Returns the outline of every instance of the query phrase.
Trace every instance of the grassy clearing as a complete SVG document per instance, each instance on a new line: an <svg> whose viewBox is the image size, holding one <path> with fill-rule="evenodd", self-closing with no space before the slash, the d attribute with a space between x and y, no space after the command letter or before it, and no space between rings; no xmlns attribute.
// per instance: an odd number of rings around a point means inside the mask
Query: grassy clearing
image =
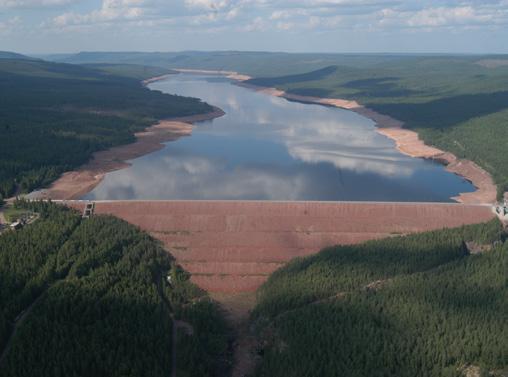
<svg viewBox="0 0 508 377"><path fill-rule="evenodd" d="M18 209L11 206L8 206L3 210L4 216L7 222L14 222L17 220L30 217L33 213L32 211L24 209Z"/></svg>

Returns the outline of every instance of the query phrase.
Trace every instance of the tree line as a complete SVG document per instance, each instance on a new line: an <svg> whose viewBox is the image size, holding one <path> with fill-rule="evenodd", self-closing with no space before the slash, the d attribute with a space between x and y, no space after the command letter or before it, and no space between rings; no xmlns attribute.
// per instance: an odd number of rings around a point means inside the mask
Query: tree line
<svg viewBox="0 0 508 377"><path fill-rule="evenodd" d="M171 370L172 334L173 318L186 320L194 326L194 333L178 344L177 354L183 359L193 360L193 365L179 365L181 372L192 376L192 370L205 371L207 376L215 376L228 365L228 334L219 310L189 279L159 243L135 227L111 216L95 216L84 221L77 212L53 204L52 203L17 203L41 214L41 219L19 231L6 233L0 237L0 274L1 284L0 297L1 351L12 334L14 324L20 313L27 313L25 320L18 328L0 368L0 376L167 376ZM197 347L186 347L186 344L196 343L195 339L207 339ZM207 325L206 320L215 320L217 325ZM191 304L198 299L204 303L197 306ZM167 275L176 277L168 282Z"/></svg>
<svg viewBox="0 0 508 377"><path fill-rule="evenodd" d="M360 247L338 248L326 250L315 256L298 261L277 273L261 290L258 307L254 316L262 346L259 352L261 359L256 372L256 376L391 376L425 377L462 376L465 368L470 365L478 366L486 376L491 372L495 375L508 366L508 327L505 314L508 307L508 293L506 279L508 268L508 243L502 243L503 237L499 223L493 221L485 224L366 243L370 253ZM465 241L496 244L491 251L476 255L469 254L465 248ZM278 288L283 288L276 301L273 297ZM322 301L311 301L325 297Z"/></svg>

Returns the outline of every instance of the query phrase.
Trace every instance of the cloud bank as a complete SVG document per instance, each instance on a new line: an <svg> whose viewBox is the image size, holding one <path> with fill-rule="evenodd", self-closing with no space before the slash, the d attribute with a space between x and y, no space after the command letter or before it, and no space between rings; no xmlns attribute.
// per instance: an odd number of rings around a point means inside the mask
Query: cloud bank
<svg viewBox="0 0 508 377"><path fill-rule="evenodd" d="M252 38L255 33L265 33L274 37L273 41L286 41L299 34L308 39L308 35L319 36L330 35L354 37L356 32L359 40L364 40L370 36L374 39L381 33L390 34L411 33L415 34L450 33L457 34L474 30L483 34L490 34L492 38L506 34L508 22L508 0L463 1L449 0L441 1L429 0L207 0L5 0L0 0L0 23L4 28L8 19L18 18L23 25L32 32L37 29L44 33L84 33L99 30L103 33L120 33L133 34L142 30L147 35L147 30L155 36L178 37L180 41L193 40L184 36L193 35L195 42L201 36L221 34L227 36L221 49L228 49L227 40L231 40L230 35L235 32L238 41L241 37ZM199 42L192 45L206 45L202 36Z"/></svg>

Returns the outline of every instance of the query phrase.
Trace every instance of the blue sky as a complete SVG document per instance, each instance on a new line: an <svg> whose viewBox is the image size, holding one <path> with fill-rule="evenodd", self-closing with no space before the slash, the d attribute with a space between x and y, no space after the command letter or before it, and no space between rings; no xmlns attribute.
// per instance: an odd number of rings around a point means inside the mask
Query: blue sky
<svg viewBox="0 0 508 377"><path fill-rule="evenodd" d="M249 50L315 52L395 52L508 53L508 0L457 1L413 0L155 0L0 0L0 49L29 53L45 53L107 50L112 51Z"/></svg>

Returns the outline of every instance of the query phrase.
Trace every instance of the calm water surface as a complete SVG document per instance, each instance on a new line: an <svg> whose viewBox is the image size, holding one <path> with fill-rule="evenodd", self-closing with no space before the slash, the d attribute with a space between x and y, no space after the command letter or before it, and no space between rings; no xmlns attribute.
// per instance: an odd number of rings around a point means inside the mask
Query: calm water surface
<svg viewBox="0 0 508 377"><path fill-rule="evenodd" d="M224 110L226 116L197 124L192 135L166 144L164 149L131 161L132 167L107 174L103 182L84 198L96 200L143 199L201 199L300 200L334 201L340 200L395 201L445 201L461 192L474 191L473 186L456 175L446 172L443 167L435 163L405 156L398 152L393 141L376 133L372 121L350 111L316 105L303 104L292 102L236 86L226 79L208 76L178 75L164 81L153 83L150 88L168 93L197 97Z"/></svg>

